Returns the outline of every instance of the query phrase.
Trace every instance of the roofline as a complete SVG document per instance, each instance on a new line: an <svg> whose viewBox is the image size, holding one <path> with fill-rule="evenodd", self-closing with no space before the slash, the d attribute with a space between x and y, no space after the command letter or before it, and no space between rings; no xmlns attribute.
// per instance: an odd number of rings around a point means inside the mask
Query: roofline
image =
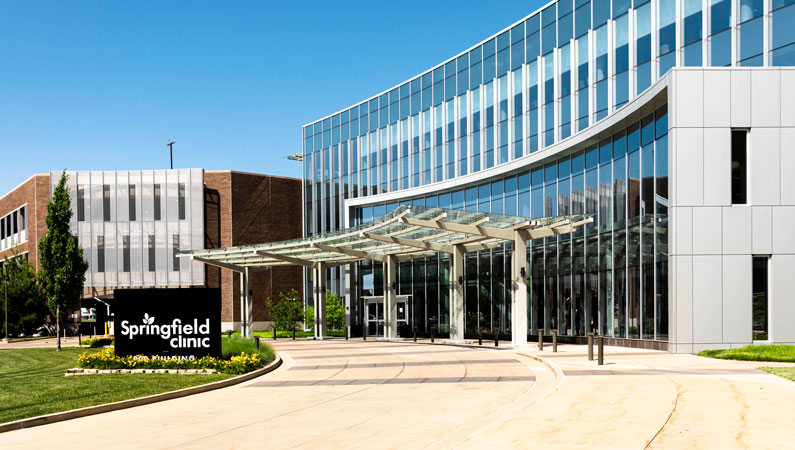
<svg viewBox="0 0 795 450"><path fill-rule="evenodd" d="M301 181L302 178L291 177L279 175L267 174L252 172L241 171L233 170L205 170L204 173L230 173L259 176L273 178L280 178L284 179Z"/></svg>
<svg viewBox="0 0 795 450"><path fill-rule="evenodd" d="M23 181L15 187L2 196L0 198L0 202L12 193L23 186L24 185L37 177L41 176L45 176L49 178L50 175L45 173L35 173L28 178Z"/></svg>
<svg viewBox="0 0 795 450"><path fill-rule="evenodd" d="M344 108L333 113L307 123L301 126L303 132L303 128L325 120L352 108L367 102L405 84L420 78L425 74L430 72L450 62L482 45L487 41L492 39L516 26L542 11L553 4L557 3L558 0L552 0L536 10L517 21L473 45L461 52L450 58L446 59L441 63L433 66L429 69L421 72L417 75L399 83L364 100L357 102L350 106ZM302 141L304 137L302 133L301 137Z"/></svg>

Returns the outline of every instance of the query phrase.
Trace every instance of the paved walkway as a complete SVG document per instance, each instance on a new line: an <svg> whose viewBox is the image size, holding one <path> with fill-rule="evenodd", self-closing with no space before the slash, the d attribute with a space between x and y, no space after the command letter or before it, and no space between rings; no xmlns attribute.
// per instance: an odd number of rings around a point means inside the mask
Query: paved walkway
<svg viewBox="0 0 795 450"><path fill-rule="evenodd" d="M49 338L12 341L10 342L0 341L0 350L7 349L30 348L49 348L47 347L56 348L57 346L57 337L47 337ZM61 338L61 347L74 347L78 346L78 337L71 337Z"/></svg>
<svg viewBox="0 0 795 450"><path fill-rule="evenodd" d="M279 340L275 346L286 362L273 373L236 386L198 395L0 435L0 449L54 446L73 448L116 446L138 448L545 448L795 448L795 426L790 415L795 404L795 383L755 370L755 365L607 346L605 366L586 360L584 347L559 345L559 353L540 352L549 365L538 362L535 347L513 350L388 342L330 340L321 342Z"/></svg>

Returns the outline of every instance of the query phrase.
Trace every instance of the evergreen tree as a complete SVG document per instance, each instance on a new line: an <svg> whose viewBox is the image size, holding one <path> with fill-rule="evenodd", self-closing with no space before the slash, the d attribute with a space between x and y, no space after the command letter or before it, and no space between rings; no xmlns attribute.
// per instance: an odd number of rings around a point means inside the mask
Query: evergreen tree
<svg viewBox="0 0 795 450"><path fill-rule="evenodd" d="M37 276L41 288L47 299L49 308L56 318L56 332L58 336L58 351L61 351L60 332L61 315L78 308L85 280L85 274L88 268L87 262L83 259L83 250L78 244L77 238L72 234L69 227L72 214L68 187L66 185L67 178L64 170L48 204L46 220L47 232L39 241L38 247L40 266Z"/></svg>

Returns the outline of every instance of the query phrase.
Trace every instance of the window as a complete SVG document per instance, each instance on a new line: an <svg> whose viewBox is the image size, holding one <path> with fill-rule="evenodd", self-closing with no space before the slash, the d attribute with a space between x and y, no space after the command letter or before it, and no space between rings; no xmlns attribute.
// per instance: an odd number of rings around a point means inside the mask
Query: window
<svg viewBox="0 0 795 450"><path fill-rule="evenodd" d="M122 236L123 256L123 272L127 273L130 272L130 236Z"/></svg>
<svg viewBox="0 0 795 450"><path fill-rule="evenodd" d="M154 184L154 220L161 220L161 184Z"/></svg>
<svg viewBox="0 0 795 450"><path fill-rule="evenodd" d="M185 183L178 183L178 211L179 217L178 215L179 220L185 220L186 216L185 193Z"/></svg>
<svg viewBox="0 0 795 450"><path fill-rule="evenodd" d="M129 184L129 221L136 221L136 186L133 184Z"/></svg>
<svg viewBox="0 0 795 450"><path fill-rule="evenodd" d="M24 207L19 210L20 217L19 215L20 230L24 231L26 228L26 207Z"/></svg>
<svg viewBox="0 0 795 450"><path fill-rule="evenodd" d="M111 214L110 199L110 185L103 185L103 220L109 223Z"/></svg>
<svg viewBox="0 0 795 450"><path fill-rule="evenodd" d="M105 270L105 255L104 236L97 236L97 272L102 274Z"/></svg>
<svg viewBox="0 0 795 450"><path fill-rule="evenodd" d="M85 221L85 189L83 185L79 185L77 191L77 221Z"/></svg>
<svg viewBox="0 0 795 450"><path fill-rule="evenodd" d="M753 340L768 340L768 301L767 297L768 281L768 262L769 258L765 256L753 257L752 292L752 324Z"/></svg>
<svg viewBox="0 0 795 450"><path fill-rule="evenodd" d="M18 221L17 215L18 217L17 211L14 211L11 216L12 230L12 234L16 234L19 232Z"/></svg>
<svg viewBox="0 0 795 450"><path fill-rule="evenodd" d="M155 235L148 235L148 272L155 272Z"/></svg>
<svg viewBox="0 0 795 450"><path fill-rule="evenodd" d="M792 26L795 21L795 5L791 5L776 10L771 13L772 21L771 30L772 34L771 41L771 65L776 66L788 66L795 65L795 34L795 30ZM780 2L773 2L775 7L780 3L786 3L782 1Z"/></svg>
<svg viewBox="0 0 795 450"><path fill-rule="evenodd" d="M731 165L732 181L731 190L732 200L732 204L747 204L747 140L748 130L732 130L731 141L732 161Z"/></svg>
<svg viewBox="0 0 795 450"><path fill-rule="evenodd" d="M179 234L173 234L172 237L172 243L173 265L173 271L177 272L180 271L180 258L178 257L179 249Z"/></svg>

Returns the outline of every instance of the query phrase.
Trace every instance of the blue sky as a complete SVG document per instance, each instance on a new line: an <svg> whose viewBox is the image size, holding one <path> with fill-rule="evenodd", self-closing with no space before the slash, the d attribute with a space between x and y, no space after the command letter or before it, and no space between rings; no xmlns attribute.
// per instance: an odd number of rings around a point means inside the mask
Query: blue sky
<svg viewBox="0 0 795 450"><path fill-rule="evenodd" d="M0 4L0 197L32 174L58 170L156 169L169 167L167 140L174 139L174 166L240 170L300 177L300 163L285 160L284 156L301 150L300 126L385 90L450 57L507 26L543 5L541 1L462 2L405 0L400 2L355 1L339 2L105 2L7 1Z"/></svg>

